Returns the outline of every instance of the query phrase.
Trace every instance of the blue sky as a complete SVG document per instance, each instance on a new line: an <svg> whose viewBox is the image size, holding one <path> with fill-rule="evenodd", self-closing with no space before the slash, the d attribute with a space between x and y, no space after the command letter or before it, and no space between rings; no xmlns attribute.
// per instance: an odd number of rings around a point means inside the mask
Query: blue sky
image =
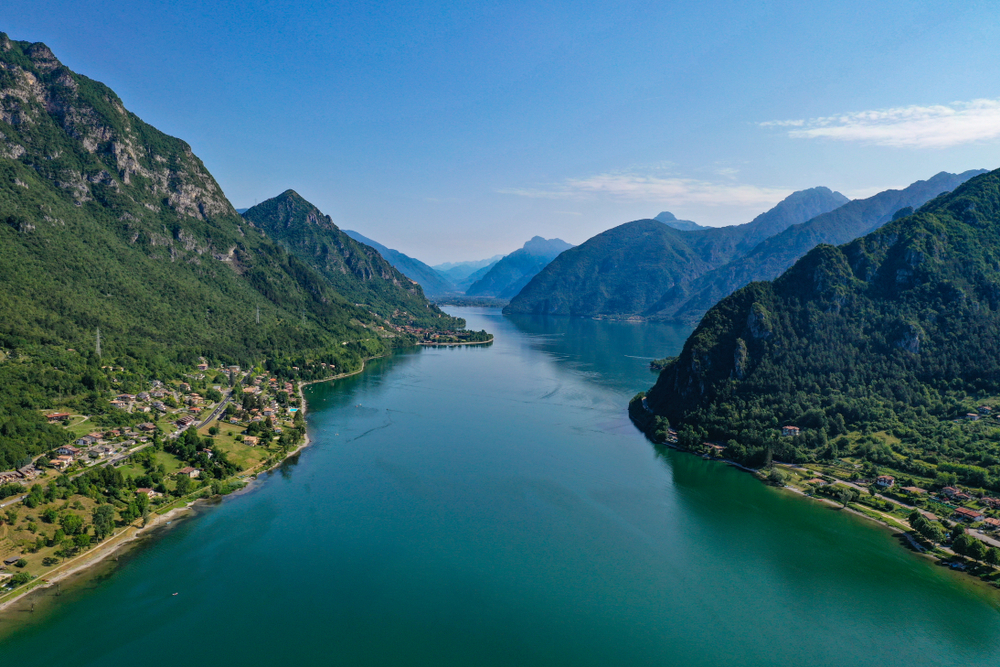
<svg viewBox="0 0 1000 667"><path fill-rule="evenodd" d="M792 191L822 184L856 198L946 171L1000 167L1000 7L990 2L646 2L408 2L404 3L248 1L107 3L89 0L0 2L1 29L14 39L46 42L67 66L113 87L131 110L163 131L189 141L238 208L294 188L338 223L430 263L485 257L511 251L535 234L578 243L616 224L666 211L707 225L745 223Z"/></svg>

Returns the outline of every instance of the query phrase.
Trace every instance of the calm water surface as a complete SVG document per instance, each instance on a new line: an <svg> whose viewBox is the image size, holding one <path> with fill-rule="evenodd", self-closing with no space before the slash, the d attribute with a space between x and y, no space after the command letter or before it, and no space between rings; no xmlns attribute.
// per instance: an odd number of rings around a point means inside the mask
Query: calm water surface
<svg viewBox="0 0 1000 667"><path fill-rule="evenodd" d="M208 508L122 558L110 575L64 591L57 606L38 599L39 612L8 615L0 622L0 663L4 665L472 665L1000 665L1000 595L913 555L881 528L762 485L734 469L675 452L658 452L627 422L627 399L653 382L647 359L676 353L687 332L663 326L562 319L504 318L492 310L453 309L475 327L498 334L492 346L416 350L375 362L364 375L309 389L312 447L252 491Z"/></svg>

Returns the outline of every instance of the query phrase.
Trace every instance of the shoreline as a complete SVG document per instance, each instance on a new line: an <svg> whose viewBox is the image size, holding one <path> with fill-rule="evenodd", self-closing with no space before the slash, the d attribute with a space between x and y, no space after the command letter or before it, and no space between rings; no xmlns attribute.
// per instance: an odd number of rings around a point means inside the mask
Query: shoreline
<svg viewBox="0 0 1000 667"><path fill-rule="evenodd" d="M0 615L13 612L14 605L71 577L80 574L132 546L141 539L150 537L154 528L162 528L171 523L179 516L189 517L196 504L207 503L215 497L201 495L171 509L162 514L152 514L148 523L144 527L130 524L90 550L80 554L50 570L46 575L26 584L21 591L11 591L13 597L0 603ZM300 444L265 469L240 471L246 484L243 488L226 495L235 496L248 492L257 480L258 475L271 472L312 443L307 429ZM366 370L367 362L389 355L383 355L362 360L361 369L320 379L297 383L297 389L300 399L300 407L304 419L309 407L302 391L305 386L342 379L360 374Z"/></svg>
<svg viewBox="0 0 1000 667"><path fill-rule="evenodd" d="M811 495L795 487L785 484L779 487L768 483L761 475L761 471L749 468L727 459L710 457L679 446L669 442L658 442L650 433L646 425L652 415L641 407L642 415L633 411L632 405L640 402L634 401L629 405L629 417L633 424L647 439L655 447L665 447L681 453L728 465L749 473L761 483L781 491L791 493L805 499L816 501L839 511L844 511L890 531L893 537L899 536L906 540L901 545L917 556L929 558L936 563L945 564L953 559L959 559L963 562L972 562L968 558L955 553L949 548L939 544L928 549L915 538L913 529L906 526L902 519L891 517L896 526L887 519L881 519L849 506L844 506L835 500L818 495ZM999 587L996 582L985 581L970 572L961 572L970 575L961 580L992 588L994 593ZM776 467L791 468L793 465L775 462ZM940 550L945 556L933 552L935 548ZM868 508L872 513L882 513ZM647 419L638 418L646 415Z"/></svg>
<svg viewBox="0 0 1000 667"><path fill-rule="evenodd" d="M205 499L197 498L180 507L173 508L165 513L153 516L144 528L130 524L91 550L78 555L58 566L41 578L27 584L22 591L18 592L11 598L0 603L0 614L8 612L12 606L33 594L43 591L70 577L81 573L133 545L139 540L147 537L156 528L163 528L181 515L192 511L194 504Z"/></svg>
<svg viewBox="0 0 1000 667"><path fill-rule="evenodd" d="M438 347L444 347L468 345L482 345L489 344L494 342L495 337L491 336L488 340L482 341L454 342L445 343L431 342L418 342L417 346Z"/></svg>

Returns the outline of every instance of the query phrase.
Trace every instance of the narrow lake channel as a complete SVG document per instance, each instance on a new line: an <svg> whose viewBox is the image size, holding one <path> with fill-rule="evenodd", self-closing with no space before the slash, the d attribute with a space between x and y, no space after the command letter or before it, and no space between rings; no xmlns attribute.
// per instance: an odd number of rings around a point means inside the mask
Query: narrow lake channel
<svg viewBox="0 0 1000 667"><path fill-rule="evenodd" d="M688 331L663 325L501 316L498 310L452 308L473 327L497 334L491 346L417 349L373 362L364 374L307 389L312 446L248 492L208 507L102 569L101 575L40 597L35 612L16 612L0 618L0 665L219 665L510 666L559 665L1000 665L1000 594L908 552L887 529L761 484L746 473L692 456L655 448L627 421L626 402L655 381L647 360L677 353Z"/></svg>

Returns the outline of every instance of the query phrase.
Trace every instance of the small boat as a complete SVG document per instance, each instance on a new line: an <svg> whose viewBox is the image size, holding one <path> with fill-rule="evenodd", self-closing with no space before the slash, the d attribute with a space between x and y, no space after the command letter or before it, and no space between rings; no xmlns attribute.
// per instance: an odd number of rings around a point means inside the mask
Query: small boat
<svg viewBox="0 0 1000 667"><path fill-rule="evenodd" d="M176 591L173 595L172 593L173 596L177 596L178 594Z"/></svg>

